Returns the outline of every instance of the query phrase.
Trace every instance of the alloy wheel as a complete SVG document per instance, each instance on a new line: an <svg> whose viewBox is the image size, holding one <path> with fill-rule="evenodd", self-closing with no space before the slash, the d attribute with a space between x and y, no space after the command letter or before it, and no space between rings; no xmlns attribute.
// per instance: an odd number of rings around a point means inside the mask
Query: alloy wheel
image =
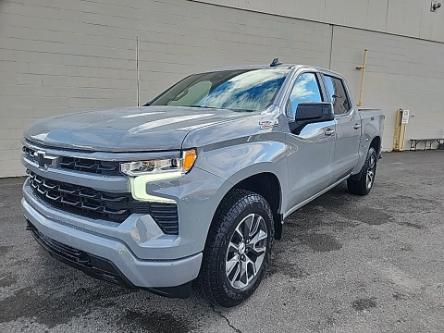
<svg viewBox="0 0 444 333"><path fill-rule="evenodd" d="M373 153L370 157L369 164L367 171L366 178L366 185L368 189L371 189L373 185L375 176L376 166L376 159Z"/></svg>
<svg viewBox="0 0 444 333"><path fill-rule="evenodd" d="M262 267L267 248L267 243L268 233L266 224L264 219L260 214L252 213L242 219L236 228L231 238L227 249L226 258L226 275L231 286L236 289L242 289L247 287L252 283Z"/></svg>

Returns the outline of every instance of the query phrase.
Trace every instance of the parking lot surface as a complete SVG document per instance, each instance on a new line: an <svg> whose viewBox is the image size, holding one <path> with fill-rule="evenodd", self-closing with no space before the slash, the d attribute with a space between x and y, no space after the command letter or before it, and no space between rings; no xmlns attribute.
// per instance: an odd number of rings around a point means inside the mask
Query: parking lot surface
<svg viewBox="0 0 444 333"><path fill-rule="evenodd" d="M204 300L195 295L185 300L164 298L145 291L126 290L91 278L49 257L26 231L20 205L22 178L0 180L0 332L24 331L79 332L184 332L444 332L444 151L387 153L379 163L375 186L369 196L361 197L348 194L344 183L296 212L285 222L282 241L275 241L272 264L265 279L252 297L242 305L229 309L211 306Z"/></svg>

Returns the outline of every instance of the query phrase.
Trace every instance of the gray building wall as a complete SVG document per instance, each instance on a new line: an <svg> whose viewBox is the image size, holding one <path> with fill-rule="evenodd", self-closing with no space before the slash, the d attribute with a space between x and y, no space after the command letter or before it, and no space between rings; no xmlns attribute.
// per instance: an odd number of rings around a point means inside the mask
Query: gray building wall
<svg viewBox="0 0 444 333"><path fill-rule="evenodd" d="M444 43L437 41L428 41L388 33L382 29L370 31L354 27L336 26L329 20L310 17L313 21L275 15L292 7L290 1L283 1L279 13L260 13L251 8L247 10L181 0L98 0L94 1L48 0L21 1L17 0L0 0L0 177L22 175L24 171L20 164L20 141L23 129L35 120L43 117L91 108L102 108L137 104L136 35L139 39L140 98L143 103L179 79L191 73L225 65L267 63L276 56L289 63L303 63L329 67L346 75L350 81L353 92L357 95L360 73L354 68L361 63L363 48L369 48L369 64L364 96L366 105L384 108L387 119L383 145L386 150L391 149L393 133L393 113L400 107L411 109L414 116L407 128L407 137L444 136L444 111L440 103L444 77ZM444 21L442 13L437 13L441 23L433 23L434 28ZM342 0L343 6L356 2Z"/></svg>
<svg viewBox="0 0 444 333"><path fill-rule="evenodd" d="M343 26L376 31L444 42L444 21L442 9L431 14L430 8L432 0L253 0L198 0L202 2L231 7L296 18L309 20Z"/></svg>

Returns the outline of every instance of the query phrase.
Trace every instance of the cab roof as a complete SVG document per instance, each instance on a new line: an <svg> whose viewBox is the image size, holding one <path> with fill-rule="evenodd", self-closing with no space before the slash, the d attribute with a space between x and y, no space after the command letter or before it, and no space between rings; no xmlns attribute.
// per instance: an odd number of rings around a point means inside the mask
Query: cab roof
<svg viewBox="0 0 444 333"><path fill-rule="evenodd" d="M270 64L262 64L258 65L234 65L226 66L219 68L212 69L204 72L222 71L229 70L243 70L266 69L286 68L290 71L295 71L300 69L304 69L304 68L313 70L324 73L328 73L342 78L344 76L339 73L333 71L322 67L302 64L279 64L274 66L270 66Z"/></svg>

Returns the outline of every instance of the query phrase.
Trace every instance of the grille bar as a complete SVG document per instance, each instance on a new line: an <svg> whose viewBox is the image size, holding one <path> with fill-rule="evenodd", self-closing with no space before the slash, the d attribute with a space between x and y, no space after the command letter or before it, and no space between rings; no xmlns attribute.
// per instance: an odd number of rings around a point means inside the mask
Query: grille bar
<svg viewBox="0 0 444 333"><path fill-rule="evenodd" d="M59 164L60 168L98 174L109 175L121 175L119 167L119 162L111 161L105 161L68 157L64 156L60 158Z"/></svg>

